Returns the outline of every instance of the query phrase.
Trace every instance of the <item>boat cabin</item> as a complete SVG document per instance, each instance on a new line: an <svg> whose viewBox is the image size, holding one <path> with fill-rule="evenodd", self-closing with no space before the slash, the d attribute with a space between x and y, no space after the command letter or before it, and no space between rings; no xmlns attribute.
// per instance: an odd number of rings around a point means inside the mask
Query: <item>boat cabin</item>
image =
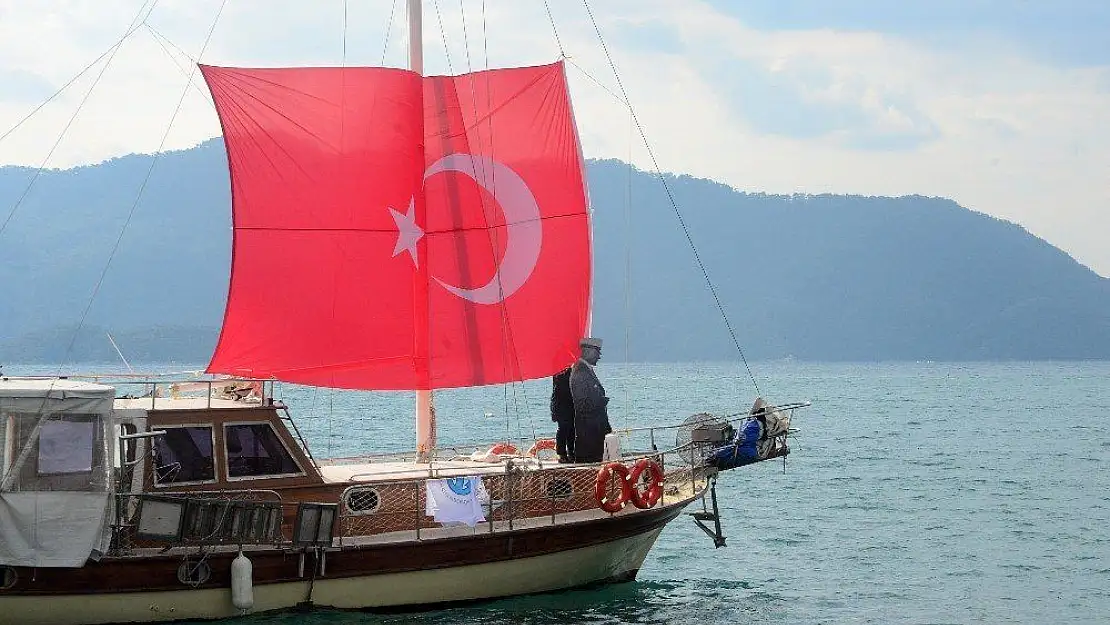
<svg viewBox="0 0 1110 625"><path fill-rule="evenodd" d="M26 379L0 378L0 523L0 562L30 566L80 566L93 554L108 552L111 535L109 511L112 505L115 439L115 423L113 419L114 389L109 386L62 379Z"/></svg>
<svg viewBox="0 0 1110 625"><path fill-rule="evenodd" d="M560 466L515 454L538 479L525 477L511 460L476 461L467 456L448 457L426 465L401 456L318 461L313 458L283 405L266 395L258 382L229 381L147 385L145 396L117 396L114 386L67 379L4 379L0 383L0 449L3 453L3 505L12 520L4 532L21 534L3 542L20 553L0 553L0 561L38 567L61 558L75 567L95 553L123 552L156 544L277 544L297 536L305 514L310 513L341 541L358 541L369 537L413 539L442 528L425 496L428 480L477 476L484 490L484 515L491 524L573 513L602 514L594 500L597 466ZM56 526L43 525L40 514L45 504L60 520Z"/></svg>
<svg viewBox="0 0 1110 625"><path fill-rule="evenodd" d="M115 409L125 434L152 433L150 437L124 438L121 452L128 463L148 463L150 469L136 472L144 478L141 485L143 491L217 490L282 487L301 487L321 484L321 477L305 446L293 436L280 415L280 405L207 398L116 399Z"/></svg>

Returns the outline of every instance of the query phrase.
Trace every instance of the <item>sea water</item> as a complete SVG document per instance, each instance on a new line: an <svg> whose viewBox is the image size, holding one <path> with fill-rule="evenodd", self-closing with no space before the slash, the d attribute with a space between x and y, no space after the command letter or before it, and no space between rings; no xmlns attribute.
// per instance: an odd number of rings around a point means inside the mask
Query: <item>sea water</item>
<svg viewBox="0 0 1110 625"><path fill-rule="evenodd" d="M723 474L717 487L728 546L717 550L689 518L678 518L664 530L634 583L503 600L432 612L385 615L330 611L249 617L246 624L503 623L748 623L1110 623L1110 363L923 363L830 364L751 363L759 393L773 403L807 399L813 406L796 413L789 459L744 467ZM611 399L610 418L616 428L674 422L701 410L727 414L747 410L758 392L741 364L623 364L602 362L597 369ZM290 406L314 454L321 458L414 447L411 393L362 393L284 386L278 392ZM522 385L443 392L436 397L441 442L460 443L552 433L547 407L551 384L538 380Z"/></svg>

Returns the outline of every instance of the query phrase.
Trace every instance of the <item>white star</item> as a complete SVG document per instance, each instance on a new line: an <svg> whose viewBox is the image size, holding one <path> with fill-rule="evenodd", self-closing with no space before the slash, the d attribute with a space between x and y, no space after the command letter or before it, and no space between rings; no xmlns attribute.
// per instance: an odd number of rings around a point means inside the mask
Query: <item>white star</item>
<svg viewBox="0 0 1110 625"><path fill-rule="evenodd" d="M403 251L408 251L416 267L419 266L417 251L417 243L424 235L424 231L415 223L414 204L410 202L408 213L404 215L391 207L389 209L395 221L398 231L398 239L392 256L395 257Z"/></svg>

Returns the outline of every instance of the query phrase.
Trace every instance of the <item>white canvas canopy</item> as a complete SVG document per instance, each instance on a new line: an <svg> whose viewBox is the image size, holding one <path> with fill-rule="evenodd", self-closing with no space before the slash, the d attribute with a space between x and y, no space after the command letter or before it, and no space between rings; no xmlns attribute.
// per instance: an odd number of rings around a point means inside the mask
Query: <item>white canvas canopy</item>
<svg viewBox="0 0 1110 625"><path fill-rule="evenodd" d="M0 558L0 565L47 567L80 567L96 552L106 551L110 539L111 480L115 445L112 405L115 392L110 386L60 379L22 379L0 378Z"/></svg>

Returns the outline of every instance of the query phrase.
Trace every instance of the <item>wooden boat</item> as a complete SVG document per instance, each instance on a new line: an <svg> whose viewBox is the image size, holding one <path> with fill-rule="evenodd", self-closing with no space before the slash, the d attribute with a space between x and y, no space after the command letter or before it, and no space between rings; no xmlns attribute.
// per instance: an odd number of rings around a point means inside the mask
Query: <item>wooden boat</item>
<svg viewBox="0 0 1110 625"><path fill-rule="evenodd" d="M711 440L720 420L685 428L693 440L681 447L635 451L601 464L562 464L516 451L486 463L443 448L428 462L416 462L412 455L316 460L297 434L285 406L266 393L244 399L160 396L172 384L147 381L150 398L117 398L113 386L65 379L0 379L0 410L5 416L6 477L0 507L6 565L0 567L0 613L4 622L42 624L144 622L220 617L313 605L340 608L430 607L438 604L540 592L633 579L663 527L709 490L718 472L702 462L698 439ZM485 519L472 526L439 523L426 510L428 480L477 477L490 496L483 505ZM627 503L611 514L599 506L599 467L617 464L632 466L641 461L657 463L664 473L657 500L648 498L651 483L633 485L644 508ZM621 432L625 440L658 441L682 428L666 427ZM235 579L235 558L246 558L252 570L246 578ZM777 446L762 459L788 454L784 434L771 441ZM606 496L621 499L619 479L600 486ZM13 566L10 557L36 560ZM268 390L273 382L246 381ZM217 389L227 382L200 383Z"/></svg>
<svg viewBox="0 0 1110 625"><path fill-rule="evenodd" d="M699 415L678 425L617 432L602 462L559 463L542 450L495 440L479 455L436 444L433 389L516 382L549 376L576 361L578 341L588 334L590 294L589 217L581 158L561 64L446 77L421 76L420 0L409 0L412 71L377 68L203 68L224 127L232 180L235 238L228 308L209 374L199 380L22 378L0 379L0 623L73 624L211 619L305 606L357 609L419 607L633 580L662 529L695 500L704 503L694 520L721 546L712 454L728 450L735 432L728 419ZM406 454L325 460L315 458L273 390L278 381L343 388L417 390L417 450ZM738 417L762 420L756 461L785 455L792 404Z"/></svg>

